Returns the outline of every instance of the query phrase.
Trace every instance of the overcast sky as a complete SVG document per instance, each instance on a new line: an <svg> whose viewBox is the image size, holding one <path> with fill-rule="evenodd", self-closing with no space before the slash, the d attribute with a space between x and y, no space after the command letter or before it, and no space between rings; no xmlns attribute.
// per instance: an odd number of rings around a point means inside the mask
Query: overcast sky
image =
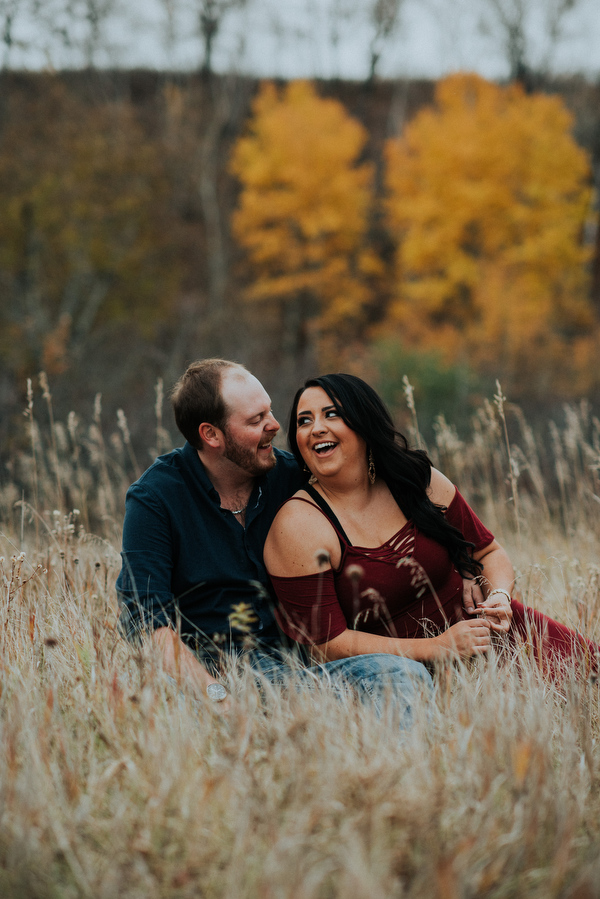
<svg viewBox="0 0 600 899"><path fill-rule="evenodd" d="M364 78L368 71L370 43L373 31L368 18L369 0L249 0L245 10L228 13L215 44L214 65L217 70L235 69L263 76ZM457 70L474 70L492 79L508 76L508 66L498 30L489 19L485 32L485 0L403 0L398 30L382 48L378 75L436 77ZM169 41L165 10L166 0L119 0L122 9L104 24L103 45L95 55L96 64L136 67L196 69L202 61L201 45L194 32L193 0L170 0L180 5L171 42ZM557 0L526 0L531 10L529 20L530 61L536 65L548 61L553 72L581 72L593 77L600 76L600 0L577 0L576 8L564 18L564 33L558 45L550 52L542 11ZM68 67L80 65L83 57L76 40L71 50L62 46L38 23L23 19L14 23L16 42L10 52L9 63L12 67Z"/></svg>

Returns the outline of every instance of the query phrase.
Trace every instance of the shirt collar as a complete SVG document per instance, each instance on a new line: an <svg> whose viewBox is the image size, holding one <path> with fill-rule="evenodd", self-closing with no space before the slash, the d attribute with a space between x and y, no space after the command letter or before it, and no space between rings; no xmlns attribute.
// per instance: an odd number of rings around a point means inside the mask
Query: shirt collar
<svg viewBox="0 0 600 899"><path fill-rule="evenodd" d="M202 488L215 503L220 503L220 497L209 478L196 448L187 441L183 449L183 454L189 469L192 475Z"/></svg>
<svg viewBox="0 0 600 899"><path fill-rule="evenodd" d="M220 505L220 496L212 483L200 458L197 449L187 441L182 451L184 456L194 477L211 499L215 503ZM274 469L255 479L248 506L249 509L258 509L265 494L265 490L269 477L273 475L276 470L277 466Z"/></svg>

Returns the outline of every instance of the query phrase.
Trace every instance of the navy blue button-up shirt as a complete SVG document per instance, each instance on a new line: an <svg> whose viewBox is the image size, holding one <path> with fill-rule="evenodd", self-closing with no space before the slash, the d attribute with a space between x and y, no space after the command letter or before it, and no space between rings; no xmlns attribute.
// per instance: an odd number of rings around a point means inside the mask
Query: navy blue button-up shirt
<svg viewBox="0 0 600 899"><path fill-rule="evenodd" d="M263 649L280 645L283 638L276 625L273 613L274 598L263 560L263 548L269 528L280 505L300 487L305 478L291 453L275 449L277 464L271 471L256 480L245 515L245 527L240 526L232 512L220 508L220 498L208 477L196 449L188 444L160 457L128 490L123 534L122 569L116 584L122 604L121 625L128 635L169 625L179 628L183 639L201 655L212 654L215 649L229 651L238 647L253 644Z"/></svg>

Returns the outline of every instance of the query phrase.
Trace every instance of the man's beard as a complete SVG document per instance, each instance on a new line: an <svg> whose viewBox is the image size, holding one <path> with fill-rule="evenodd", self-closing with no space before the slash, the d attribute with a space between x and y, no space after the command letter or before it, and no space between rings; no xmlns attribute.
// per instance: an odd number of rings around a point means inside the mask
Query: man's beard
<svg viewBox="0 0 600 899"><path fill-rule="evenodd" d="M224 429L225 445L224 457L254 477L260 476L271 470L276 465L276 459L273 453L262 460L251 450L238 444L230 435L227 429Z"/></svg>

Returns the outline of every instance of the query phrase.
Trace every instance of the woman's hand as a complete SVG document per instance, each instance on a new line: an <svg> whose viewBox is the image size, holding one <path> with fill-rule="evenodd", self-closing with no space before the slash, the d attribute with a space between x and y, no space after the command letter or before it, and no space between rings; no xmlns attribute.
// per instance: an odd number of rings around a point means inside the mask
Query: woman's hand
<svg viewBox="0 0 600 899"><path fill-rule="evenodd" d="M510 603L507 597L502 593L495 593L478 606L473 613L482 617L489 623L491 629L498 633L508 633L512 620L512 611Z"/></svg>
<svg viewBox="0 0 600 899"><path fill-rule="evenodd" d="M508 597L501 593L494 593L487 599L483 599L483 594L480 587L475 579L463 578L463 607L466 613L471 616L477 616L488 621L492 630L498 633L508 633L512 620L512 611Z"/></svg>
<svg viewBox="0 0 600 899"><path fill-rule="evenodd" d="M476 608L469 608L465 602L465 610L471 615L478 615L489 621L491 629L497 633L503 634L508 632L512 621L512 611L508 597L500 592L494 594L494 588L505 590L510 593L514 585L514 570L504 549L494 540L491 544L474 554L474 558L483 564L481 579L485 586L488 598L482 601L476 600L474 604Z"/></svg>
<svg viewBox="0 0 600 899"><path fill-rule="evenodd" d="M477 611L477 606L483 603L484 599L484 595L478 580L472 577L463 577L463 609L470 615Z"/></svg>
<svg viewBox="0 0 600 899"><path fill-rule="evenodd" d="M479 618L458 622L443 633L435 637L431 638L439 647L443 648L442 655L457 656L462 659L467 659L488 651L491 645L491 623L486 619Z"/></svg>

